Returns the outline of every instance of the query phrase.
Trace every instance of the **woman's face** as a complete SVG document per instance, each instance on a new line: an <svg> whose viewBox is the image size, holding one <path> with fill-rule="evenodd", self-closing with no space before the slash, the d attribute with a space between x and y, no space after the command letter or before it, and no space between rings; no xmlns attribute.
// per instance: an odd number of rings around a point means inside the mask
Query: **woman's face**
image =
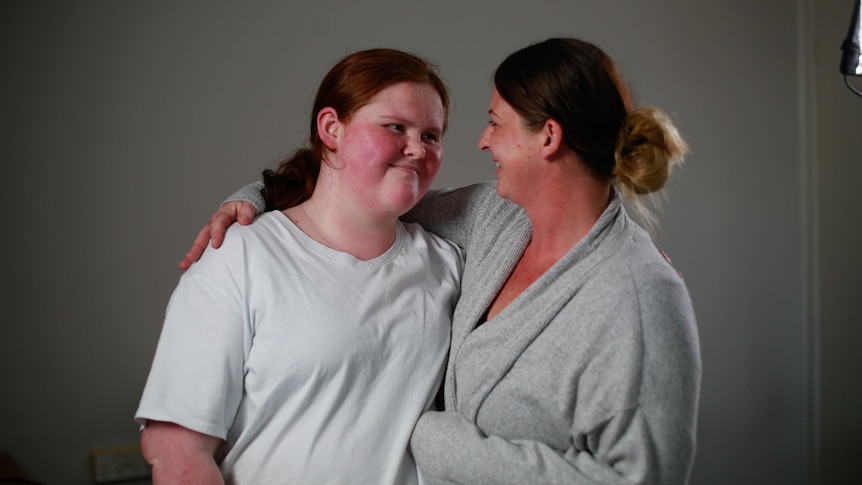
<svg viewBox="0 0 862 485"><path fill-rule="evenodd" d="M358 208L369 209L378 215L399 216L413 207L429 189L442 164L443 151L441 143L444 120L444 113L441 98L435 89L428 84L400 83L388 87L379 92L365 105L355 111L351 119L340 125L340 132L330 165L335 167L344 189L354 200Z"/></svg>
<svg viewBox="0 0 862 485"><path fill-rule="evenodd" d="M527 196L529 192L542 186L534 162L540 155L541 142L542 136L540 132L531 132L525 126L522 118L509 103L502 98L494 88L489 109L490 121L480 137L478 145L481 151L489 151L496 166L498 195L521 205L519 198Z"/></svg>

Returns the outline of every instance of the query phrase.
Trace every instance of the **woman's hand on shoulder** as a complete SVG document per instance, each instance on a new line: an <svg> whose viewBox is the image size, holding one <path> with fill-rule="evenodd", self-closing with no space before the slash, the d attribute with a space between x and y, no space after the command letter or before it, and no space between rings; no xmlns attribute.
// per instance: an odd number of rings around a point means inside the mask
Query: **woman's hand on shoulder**
<svg viewBox="0 0 862 485"><path fill-rule="evenodd" d="M227 228L235 222L239 222L242 225L248 225L254 219L256 211L253 204L243 201L231 201L223 204L211 217L208 222L200 231L194 241L192 246L183 259L179 264L179 269L186 270L200 258L208 243L211 242L211 246L216 249L222 245Z"/></svg>

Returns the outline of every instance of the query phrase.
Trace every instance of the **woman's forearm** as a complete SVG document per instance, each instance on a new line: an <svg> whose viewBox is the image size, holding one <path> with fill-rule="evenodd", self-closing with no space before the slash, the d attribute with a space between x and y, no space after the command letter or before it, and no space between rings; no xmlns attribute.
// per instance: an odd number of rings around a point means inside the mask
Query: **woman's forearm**
<svg viewBox="0 0 862 485"><path fill-rule="evenodd" d="M152 467L153 485L190 485L194 484L209 485L224 485L224 480L214 458L216 452L221 443L221 439L194 431L173 423L156 421L148 421L141 435L141 447L144 458Z"/></svg>

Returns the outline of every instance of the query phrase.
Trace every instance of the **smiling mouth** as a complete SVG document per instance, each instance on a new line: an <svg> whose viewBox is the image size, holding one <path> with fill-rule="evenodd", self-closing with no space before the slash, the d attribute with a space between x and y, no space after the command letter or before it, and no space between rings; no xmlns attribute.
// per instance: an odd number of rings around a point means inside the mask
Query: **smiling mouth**
<svg viewBox="0 0 862 485"><path fill-rule="evenodd" d="M421 172L418 167L416 167L408 165L393 165L392 167L400 170L407 171L414 173L421 176Z"/></svg>

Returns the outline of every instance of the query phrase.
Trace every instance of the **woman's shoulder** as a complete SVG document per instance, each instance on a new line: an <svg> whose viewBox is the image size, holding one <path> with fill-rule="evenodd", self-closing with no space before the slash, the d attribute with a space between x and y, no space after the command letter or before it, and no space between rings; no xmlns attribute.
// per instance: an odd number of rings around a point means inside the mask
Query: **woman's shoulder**
<svg viewBox="0 0 862 485"><path fill-rule="evenodd" d="M436 208L445 208L449 206L466 207L476 207L500 204L504 204L508 202L501 198L496 194L496 183L492 181L477 183L456 188L442 188L429 191L425 198L421 204L430 205Z"/></svg>
<svg viewBox="0 0 862 485"><path fill-rule="evenodd" d="M625 300L635 298L639 301L668 301L689 302L689 297L685 283L680 274L672 265L667 255L658 248L647 232L629 220L617 223L615 229L609 231L606 238L596 250L599 258L593 268L593 284L602 285L617 298Z"/></svg>
<svg viewBox="0 0 862 485"><path fill-rule="evenodd" d="M247 256L265 252L266 248L273 247L271 242L280 240L287 230L285 226L286 217L279 211L271 211L259 215L248 225L233 224L227 230L221 246L217 249L208 246L201 257L201 261L207 260L218 261L225 263L244 260ZM262 253L262 257L268 257Z"/></svg>
<svg viewBox="0 0 862 485"><path fill-rule="evenodd" d="M257 215L249 225L232 224L225 233L225 243L232 241L245 241L270 236L281 231L285 230L285 224L288 220L282 211L274 210Z"/></svg>
<svg viewBox="0 0 862 485"><path fill-rule="evenodd" d="M426 248L429 252L459 261L463 261L464 255L463 249L455 243L451 241L426 230L419 223L414 223L399 221L405 240L405 244L412 248L419 247Z"/></svg>

